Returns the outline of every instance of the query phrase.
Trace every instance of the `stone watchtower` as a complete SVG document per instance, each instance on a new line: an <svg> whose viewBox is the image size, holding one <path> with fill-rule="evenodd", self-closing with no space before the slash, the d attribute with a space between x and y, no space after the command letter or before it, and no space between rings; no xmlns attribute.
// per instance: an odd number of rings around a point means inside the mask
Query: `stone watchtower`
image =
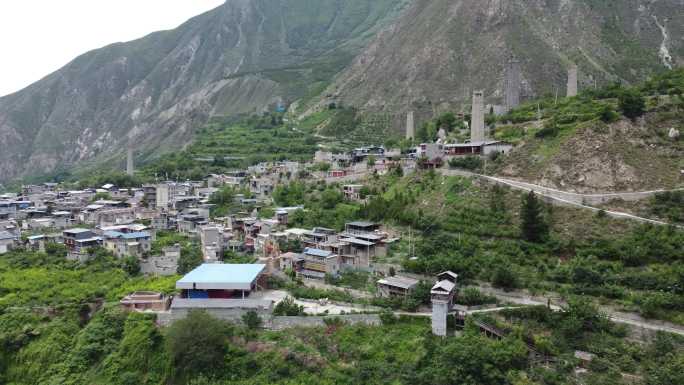
<svg viewBox="0 0 684 385"><path fill-rule="evenodd" d="M409 140L414 139L415 135L415 127L414 112L410 110L407 114L406 125L406 139Z"/></svg>
<svg viewBox="0 0 684 385"><path fill-rule="evenodd" d="M510 58L506 66L505 77L505 108L507 112L516 107L520 104L521 84L521 62L514 58Z"/></svg>
<svg viewBox="0 0 684 385"><path fill-rule="evenodd" d="M447 336L447 319L448 313L452 310L457 291L457 281L458 275L450 271L446 271L437 275L437 282L431 289L432 314L431 318L432 330L433 334L439 336Z"/></svg>
<svg viewBox="0 0 684 385"><path fill-rule="evenodd" d="M578 67L576 64L572 64L568 70L567 96L568 97L572 97L577 96L578 92Z"/></svg>
<svg viewBox="0 0 684 385"><path fill-rule="evenodd" d="M485 141L486 136L485 133L484 100L483 91L474 91L472 101L471 124L471 143L480 142Z"/></svg>

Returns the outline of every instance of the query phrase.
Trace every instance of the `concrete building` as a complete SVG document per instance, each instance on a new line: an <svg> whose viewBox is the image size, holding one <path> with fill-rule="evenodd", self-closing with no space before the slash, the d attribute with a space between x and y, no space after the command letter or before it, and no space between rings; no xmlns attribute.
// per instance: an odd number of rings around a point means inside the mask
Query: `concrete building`
<svg viewBox="0 0 684 385"><path fill-rule="evenodd" d="M505 82L505 111L507 112L516 107L520 104L521 82L521 64L517 59L511 58L506 65Z"/></svg>
<svg viewBox="0 0 684 385"><path fill-rule="evenodd" d="M452 272L448 271L442 273L437 276L437 283L431 289L432 314L431 321L433 334L440 336L446 336L447 332L447 317L453 306L455 297L457 293L457 281L458 275Z"/></svg>
<svg viewBox="0 0 684 385"><path fill-rule="evenodd" d="M175 184L171 183L165 183L156 185L156 189L155 200L156 198L155 207L158 209L168 209L170 204L176 196L175 189Z"/></svg>
<svg viewBox="0 0 684 385"><path fill-rule="evenodd" d="M65 230L63 233L64 243L67 248L67 260L76 260L83 262L87 260L88 256L87 251L91 248L102 246L102 238L96 235L92 230L79 228Z"/></svg>
<svg viewBox="0 0 684 385"><path fill-rule="evenodd" d="M4 254L11 250L13 248L16 241L16 237L12 234L6 231L0 231L0 254Z"/></svg>
<svg viewBox="0 0 684 385"><path fill-rule="evenodd" d="M567 93L567 97L573 97L578 95L578 66L575 64L573 64L569 67L568 72Z"/></svg>
<svg viewBox="0 0 684 385"><path fill-rule="evenodd" d="M348 185L344 185L343 188L343 192L345 196L348 200L356 201L361 200L361 195L360 193L364 186L363 185L355 184L350 184Z"/></svg>
<svg viewBox="0 0 684 385"><path fill-rule="evenodd" d="M509 143L500 141L483 141L481 142L460 143L452 144L447 144L443 146L445 155L449 157L476 155L488 156L494 153L506 154L513 149L513 145Z"/></svg>
<svg viewBox="0 0 684 385"><path fill-rule="evenodd" d="M199 230L200 238L204 261L207 263L214 263L218 262L222 259L224 247L223 230L216 226L202 226Z"/></svg>
<svg viewBox="0 0 684 385"><path fill-rule="evenodd" d="M340 273L340 265L339 256L330 251L312 248L305 248L302 254L302 258L298 263L295 268L298 276L307 278L322 279L327 275L336 276Z"/></svg>
<svg viewBox="0 0 684 385"><path fill-rule="evenodd" d="M130 232L126 233L115 231L106 231L104 234L104 247L113 253L116 257L121 258L128 256L134 256L140 258L147 256L151 249L151 234L147 232Z"/></svg>
<svg viewBox="0 0 684 385"><path fill-rule="evenodd" d="M471 124L471 142L480 142L485 141L486 137L485 126L485 121L484 100L483 91L474 91L472 101Z"/></svg>

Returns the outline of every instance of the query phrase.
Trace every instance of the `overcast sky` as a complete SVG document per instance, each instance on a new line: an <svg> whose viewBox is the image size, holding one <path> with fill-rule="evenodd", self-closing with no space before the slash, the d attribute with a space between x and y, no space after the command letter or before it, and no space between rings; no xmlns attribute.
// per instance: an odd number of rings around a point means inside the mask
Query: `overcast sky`
<svg viewBox="0 0 684 385"><path fill-rule="evenodd" d="M225 0L0 0L0 96L18 91L63 66L80 54L112 43L132 40L158 30L173 29L188 19L220 5Z"/></svg>

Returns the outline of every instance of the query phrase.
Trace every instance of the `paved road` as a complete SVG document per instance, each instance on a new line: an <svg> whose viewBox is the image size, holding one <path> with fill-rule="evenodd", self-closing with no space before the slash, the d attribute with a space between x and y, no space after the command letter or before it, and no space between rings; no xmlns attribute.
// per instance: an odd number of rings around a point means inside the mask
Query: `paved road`
<svg viewBox="0 0 684 385"><path fill-rule="evenodd" d="M367 306L356 304L340 304L313 300L295 299L295 303L303 307L306 314L311 315L328 314L333 315L348 314L356 312L380 312L382 309L372 306ZM279 290L270 290L268 291L256 293L255 298L274 301L274 306L289 296L291 296L287 291Z"/></svg>
<svg viewBox="0 0 684 385"><path fill-rule="evenodd" d="M684 335L684 327L669 322L646 319L635 313L620 312L606 306L599 306L599 310L610 318L614 322L633 326L653 331L663 331L677 334ZM567 305L557 294L552 294L549 298L537 297L533 296L521 291L507 292L485 285L475 286L482 292L496 297L502 301L522 305L547 306L550 297L552 309L558 311Z"/></svg>
<svg viewBox="0 0 684 385"><path fill-rule="evenodd" d="M526 191L533 191L537 194L550 200L551 203L581 208L597 212L602 210L588 204L599 204L607 202L614 199L621 199L627 201L635 201L649 198L658 193L670 191L684 191L684 189L664 190L656 190L635 192L584 194L563 191L551 188L520 181L479 174L461 170L447 169L440 169L441 174L447 176L453 176L476 177L484 180L503 185L516 189ZM609 216L616 218L621 218L659 225L671 225L666 222L645 218L622 212L603 210Z"/></svg>

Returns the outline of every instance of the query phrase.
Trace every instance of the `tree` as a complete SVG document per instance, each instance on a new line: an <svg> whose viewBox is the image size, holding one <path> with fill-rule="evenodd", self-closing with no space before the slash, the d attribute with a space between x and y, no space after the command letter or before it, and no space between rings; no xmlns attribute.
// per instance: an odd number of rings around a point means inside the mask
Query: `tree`
<svg viewBox="0 0 684 385"><path fill-rule="evenodd" d="M623 114L630 119L634 119L644 114L646 108L644 99L640 93L635 89L631 89L623 92L619 95L619 107Z"/></svg>
<svg viewBox="0 0 684 385"><path fill-rule="evenodd" d="M256 311L252 310L250 310L242 316L242 321L247 328L251 330L255 330L262 326L263 321Z"/></svg>
<svg viewBox="0 0 684 385"><path fill-rule="evenodd" d="M456 118L454 114L450 112L448 112L443 114L437 119L437 125L438 127L443 129L447 132L452 132L456 124Z"/></svg>
<svg viewBox="0 0 684 385"><path fill-rule="evenodd" d="M530 191L524 198L521 207L521 234L524 239L530 242L541 242L547 239L549 232L548 226L543 215L543 207L533 191Z"/></svg>
<svg viewBox="0 0 684 385"><path fill-rule="evenodd" d="M203 263L202 253L196 245L192 245L194 246L183 247L181 251L181 255L178 261L178 265L177 270L178 274L185 274L189 272L198 266Z"/></svg>
<svg viewBox="0 0 684 385"><path fill-rule="evenodd" d="M517 277L511 267L503 264L499 264L496 269L493 276L492 281L493 285L497 287L503 288L508 290L518 288L518 281Z"/></svg>
<svg viewBox="0 0 684 385"><path fill-rule="evenodd" d="M134 276L140 273L141 269L139 261L137 257L131 256L127 256L123 258L122 263L122 269L127 272L130 276Z"/></svg>
<svg viewBox="0 0 684 385"><path fill-rule="evenodd" d="M224 206L232 203L234 199L235 193L234 189L230 185L222 188L216 192L212 194L209 200L210 203L215 205Z"/></svg>
<svg viewBox="0 0 684 385"><path fill-rule="evenodd" d="M232 334L233 330L230 324L212 317L204 311L191 311L186 318L176 321L169 327L167 334L167 346L171 367L175 369L176 378L186 378L201 374L210 375L222 369L229 346L229 339Z"/></svg>

